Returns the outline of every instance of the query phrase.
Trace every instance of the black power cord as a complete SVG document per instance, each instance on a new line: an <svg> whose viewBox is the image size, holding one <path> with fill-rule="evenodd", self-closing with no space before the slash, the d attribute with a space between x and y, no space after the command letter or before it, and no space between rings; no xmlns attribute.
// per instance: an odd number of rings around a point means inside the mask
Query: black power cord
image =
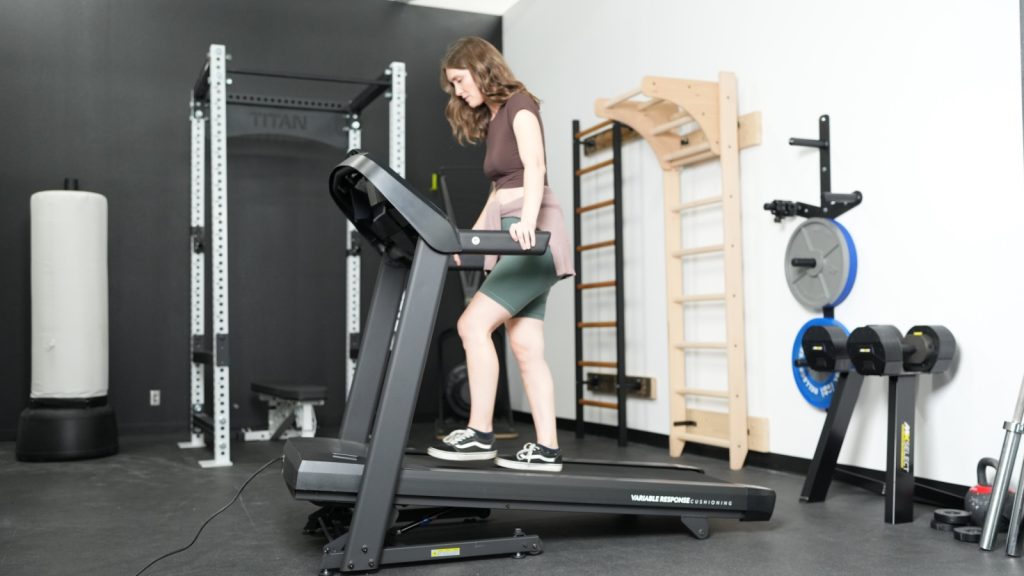
<svg viewBox="0 0 1024 576"><path fill-rule="evenodd" d="M211 521L230 507L240 496L247 485L261 473L277 462L283 462L284 458L282 455L266 463L258 470L249 477L241 486L230 501L211 516L201 525L195 536L189 544L181 548L165 554L152 561L134 576L139 576L155 564L162 560L186 550L196 543L202 531Z"/></svg>

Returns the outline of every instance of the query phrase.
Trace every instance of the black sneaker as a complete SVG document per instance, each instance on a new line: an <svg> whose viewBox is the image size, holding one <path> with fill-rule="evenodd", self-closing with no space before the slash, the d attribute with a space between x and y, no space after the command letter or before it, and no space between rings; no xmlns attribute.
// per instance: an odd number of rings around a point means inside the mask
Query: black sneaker
<svg viewBox="0 0 1024 576"><path fill-rule="evenodd" d="M430 456L444 460L463 461L490 460L496 456L497 452L493 447L494 441L493 433L486 435L470 428L456 430L450 433L440 442L428 448L427 452Z"/></svg>
<svg viewBox="0 0 1024 576"><path fill-rule="evenodd" d="M495 463L499 466L512 469L534 471L560 472L562 468L562 457L559 449L552 449L533 443L526 443L523 448L514 455L502 455L495 458Z"/></svg>

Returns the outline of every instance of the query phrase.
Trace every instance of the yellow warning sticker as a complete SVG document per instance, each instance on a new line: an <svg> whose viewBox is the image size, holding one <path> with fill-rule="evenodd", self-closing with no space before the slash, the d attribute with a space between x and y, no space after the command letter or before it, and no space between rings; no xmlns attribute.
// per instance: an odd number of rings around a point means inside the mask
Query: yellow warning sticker
<svg viewBox="0 0 1024 576"><path fill-rule="evenodd" d="M911 431L910 425L906 422L903 422L901 426L900 451L900 468L905 472L910 472L910 453Z"/></svg>
<svg viewBox="0 0 1024 576"><path fill-rule="evenodd" d="M431 550L431 558L439 558L460 556L461 552L461 549L457 547L452 548L445 548L435 549Z"/></svg>

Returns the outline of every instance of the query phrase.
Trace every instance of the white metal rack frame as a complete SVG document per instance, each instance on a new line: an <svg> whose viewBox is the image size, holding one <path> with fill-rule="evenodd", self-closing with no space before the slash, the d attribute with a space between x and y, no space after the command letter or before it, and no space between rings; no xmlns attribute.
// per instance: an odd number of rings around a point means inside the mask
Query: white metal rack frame
<svg viewBox="0 0 1024 576"><path fill-rule="evenodd" d="M178 444L180 448L205 448L209 434L214 458L199 461L201 467L231 466L230 445L230 388L228 256L228 200L227 145L229 130L235 134L272 133L317 140L338 148L357 149L361 147L361 111L383 93L389 100L389 160L391 168L401 175L405 176L405 63L392 62L379 79L371 80L300 75L227 68L231 58L224 45L212 44L209 50L206 63L192 90L190 105L191 139L191 271L190 298L191 304L190 439ZM364 85L364 90L346 103L294 99L229 93L232 76L251 76L304 81ZM360 322L360 262L358 238L350 224L347 236L347 330L346 393L354 373ZM303 112L302 122L231 123L228 105L255 107L272 111L283 109ZM208 249L206 231L207 149L209 153L209 186L211 203L209 248L212 252L212 347L205 332L207 306L205 266ZM213 379L212 404L207 411L205 368L207 364L212 365ZM344 118L344 129L337 130L339 114ZM338 140L342 133L348 134L345 142Z"/></svg>

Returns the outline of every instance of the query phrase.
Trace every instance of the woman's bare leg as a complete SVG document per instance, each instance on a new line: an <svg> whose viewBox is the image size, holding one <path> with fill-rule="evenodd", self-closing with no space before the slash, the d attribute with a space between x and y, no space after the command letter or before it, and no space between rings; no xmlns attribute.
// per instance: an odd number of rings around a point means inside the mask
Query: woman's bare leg
<svg viewBox="0 0 1024 576"><path fill-rule="evenodd" d="M544 325L542 320L522 317L509 319L506 324L510 345L519 364L524 386L531 409L535 426L537 443L548 448L558 448L555 411L554 385L552 376L544 354Z"/></svg>
<svg viewBox="0 0 1024 576"><path fill-rule="evenodd" d="M477 292L459 319L457 327L465 351L471 398L469 427L482 432L493 432L493 415L500 367L492 338L493 331L512 316L506 309L482 292Z"/></svg>

